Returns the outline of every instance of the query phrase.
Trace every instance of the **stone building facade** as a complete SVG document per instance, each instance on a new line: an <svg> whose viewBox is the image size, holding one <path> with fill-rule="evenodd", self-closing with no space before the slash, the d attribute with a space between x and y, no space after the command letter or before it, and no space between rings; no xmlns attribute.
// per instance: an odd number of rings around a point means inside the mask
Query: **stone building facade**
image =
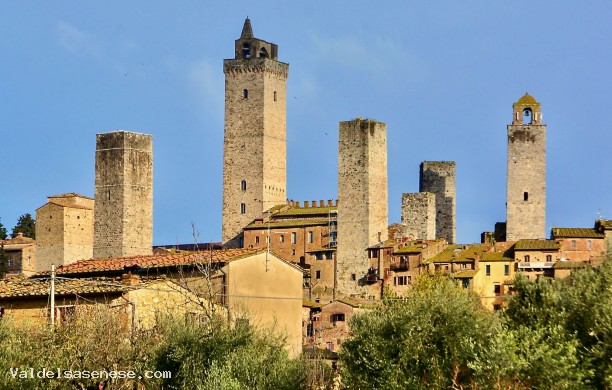
<svg viewBox="0 0 612 390"><path fill-rule="evenodd" d="M69 264L78 260L90 259L93 255L94 199L74 193L67 193L48 197L48 202L36 210L36 261L35 272L50 271L52 263L57 266Z"/></svg>
<svg viewBox="0 0 612 390"><path fill-rule="evenodd" d="M435 194L436 214L436 238L445 238L448 243L456 243L456 165L454 161L426 161L421 163L420 168L420 173L419 192L430 192Z"/></svg>
<svg viewBox="0 0 612 390"><path fill-rule="evenodd" d="M93 256L97 258L104 257L116 257L152 254L153 172L152 135L123 131L116 131L97 135L96 142L95 185L95 196Z"/></svg>
<svg viewBox="0 0 612 390"><path fill-rule="evenodd" d="M278 45L254 38L249 19L246 19L240 38L235 43L235 58L224 60L225 88L225 115L222 224L222 241L225 247L242 247L242 228L261 215L263 211L284 203L287 197L286 190L286 82L288 75L288 65L277 60Z"/></svg>
<svg viewBox="0 0 612 390"><path fill-rule="evenodd" d="M541 104L531 96L526 94L513 104L513 119L512 124L507 126L508 134L507 179L507 192L506 215L507 220L506 239L510 241L516 241L520 239L542 239L546 237L545 221L546 203L546 125L542 124Z"/></svg>
<svg viewBox="0 0 612 390"><path fill-rule="evenodd" d="M401 222L406 226L405 235L411 239L436 240L436 197L434 193L428 192L421 192L417 193L402 193Z"/></svg>
<svg viewBox="0 0 612 390"><path fill-rule="evenodd" d="M20 231L15 238L8 238L4 240L0 240L0 245L4 251L4 254L7 261L7 273L13 275L19 274L30 275L35 274L36 258L36 242L33 238L25 237Z"/></svg>
<svg viewBox="0 0 612 390"><path fill-rule="evenodd" d="M338 210L337 276L339 292L347 294L364 294L364 285L370 264L366 249L370 246L387 240L388 232L387 146L387 137L386 124L372 120L357 118L358 119L339 123Z"/></svg>

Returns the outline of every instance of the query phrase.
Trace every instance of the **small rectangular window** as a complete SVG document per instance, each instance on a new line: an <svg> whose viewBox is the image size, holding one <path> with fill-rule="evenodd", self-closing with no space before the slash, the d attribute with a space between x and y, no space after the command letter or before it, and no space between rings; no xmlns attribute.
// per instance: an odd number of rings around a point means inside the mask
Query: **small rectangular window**
<svg viewBox="0 0 612 390"><path fill-rule="evenodd" d="M297 239L297 235L296 232L292 232L291 235L291 242L292 244L296 244Z"/></svg>
<svg viewBox="0 0 612 390"><path fill-rule="evenodd" d="M494 287L494 293L496 294L500 294L501 292L501 285L497 284L495 284Z"/></svg>
<svg viewBox="0 0 612 390"><path fill-rule="evenodd" d="M321 278L321 270L317 270L316 273L316 280L320 280Z"/></svg>
<svg viewBox="0 0 612 390"><path fill-rule="evenodd" d="M587 240L586 244L587 248L587 250L591 250L592 248L592 242L591 240Z"/></svg>
<svg viewBox="0 0 612 390"><path fill-rule="evenodd" d="M296 254L296 250L294 249L292 249L292 256L295 256Z"/></svg>
<svg viewBox="0 0 612 390"><path fill-rule="evenodd" d="M524 201L528 201L528 192L524 192L523 197L524 197Z"/></svg>
<svg viewBox="0 0 612 390"><path fill-rule="evenodd" d="M351 281L356 281L356 274L352 273L351 276Z"/></svg>
<svg viewBox="0 0 612 390"><path fill-rule="evenodd" d="M246 205L245 203L241 203L241 213L242 215L246 214Z"/></svg>
<svg viewBox="0 0 612 390"><path fill-rule="evenodd" d="M507 264L505 265L504 266L504 274L505 276L509 276L509 269L511 267Z"/></svg>
<svg viewBox="0 0 612 390"><path fill-rule="evenodd" d="M546 262L552 262L552 255L546 255Z"/></svg>
<svg viewBox="0 0 612 390"><path fill-rule="evenodd" d="M284 243L285 239L284 235L280 235L280 242L283 243Z"/></svg>
<svg viewBox="0 0 612 390"><path fill-rule="evenodd" d="M260 240L258 236L256 236L255 239L255 243L258 244L259 244Z"/></svg>
<svg viewBox="0 0 612 390"><path fill-rule="evenodd" d="M490 276L491 274L491 265L486 265L485 269L486 271L486 276Z"/></svg>
<svg viewBox="0 0 612 390"><path fill-rule="evenodd" d="M314 237L313 231L309 231L308 234L308 243L313 243Z"/></svg>

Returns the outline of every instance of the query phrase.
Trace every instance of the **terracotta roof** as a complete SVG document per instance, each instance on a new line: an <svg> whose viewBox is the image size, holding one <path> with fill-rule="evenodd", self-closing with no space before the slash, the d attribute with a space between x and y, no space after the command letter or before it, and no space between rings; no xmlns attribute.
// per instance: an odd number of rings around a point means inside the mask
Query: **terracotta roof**
<svg viewBox="0 0 612 390"><path fill-rule="evenodd" d="M514 261L514 258L510 257L507 253L501 252L486 252L481 254L480 261L487 262L499 261L504 262L510 262Z"/></svg>
<svg viewBox="0 0 612 390"><path fill-rule="evenodd" d="M464 270L456 273L452 276L455 278L461 279L472 278L477 274L479 270Z"/></svg>
<svg viewBox="0 0 612 390"><path fill-rule="evenodd" d="M328 225L329 221L326 219L298 219L296 220L288 220L274 221L269 224L265 222L253 222L245 227L244 226L244 230L265 229L269 226L271 229L280 228L303 227Z"/></svg>
<svg viewBox="0 0 612 390"><path fill-rule="evenodd" d="M106 258L86 260L82 260L56 269L56 274L70 274L99 273L117 271L121 271L127 268L133 267L149 269L156 268L184 266L200 264L203 262L208 262L211 257L214 263L225 263L262 252L264 250L248 249L230 249L213 251L170 253L157 255L139 256L115 258ZM48 275L49 271L38 274L41 275Z"/></svg>
<svg viewBox="0 0 612 390"><path fill-rule="evenodd" d="M557 261L553 267L555 269L566 269L585 268L589 266L590 265L586 262L582 261Z"/></svg>
<svg viewBox="0 0 612 390"><path fill-rule="evenodd" d="M93 210L93 207L83 206L84 205L69 204L71 205L57 203L52 201L49 201L44 205L38 208L37 210L38 210L43 207L49 205L53 205L61 207L76 209L82 209L89 210Z"/></svg>
<svg viewBox="0 0 612 390"><path fill-rule="evenodd" d="M428 263L432 262L435 263L462 262L473 261L477 255L491 250L492 246L487 244L474 244L470 245L450 245L441 252L422 263Z"/></svg>
<svg viewBox="0 0 612 390"><path fill-rule="evenodd" d="M12 238L8 238L4 240L0 240L0 244L1 244L5 245L6 250L6 246L13 245L30 245L35 244L35 239L34 239L20 235L16 236L18 237Z"/></svg>
<svg viewBox="0 0 612 390"><path fill-rule="evenodd" d="M296 207L281 211L275 214L274 217L285 216L291 216L314 215L323 215L327 216L331 211L335 211L339 208L336 206L327 206L323 207L302 207L298 208Z"/></svg>
<svg viewBox="0 0 612 390"><path fill-rule="evenodd" d="M55 293L57 296L78 294L79 295L114 293L119 293L134 287L121 284L121 278L85 278L81 279L57 279L55 283ZM48 296L50 291L50 281L48 278L40 279L29 279L20 277L20 278L3 279L0 283L0 298L37 297Z"/></svg>
<svg viewBox="0 0 612 390"><path fill-rule="evenodd" d="M316 302L308 300L303 300L303 304L301 306L313 309L311 308L320 308L324 306L323 304Z"/></svg>
<svg viewBox="0 0 612 390"><path fill-rule="evenodd" d="M368 247L368 249L372 249L385 248L394 247L397 243L397 241L392 239L387 239L386 241L375 244Z"/></svg>
<svg viewBox="0 0 612 390"><path fill-rule="evenodd" d="M561 244L553 240L524 239L523 239L518 241L517 241L514 247L515 250L560 250Z"/></svg>
<svg viewBox="0 0 612 390"><path fill-rule="evenodd" d="M68 192L70 193L65 193L56 195L48 196L48 198L63 198L78 197L87 199L94 200L94 198L89 197L72 192Z"/></svg>
<svg viewBox="0 0 612 390"><path fill-rule="evenodd" d="M554 239L559 238L604 238L604 234L595 230L594 228L551 228L551 235Z"/></svg>
<svg viewBox="0 0 612 390"><path fill-rule="evenodd" d="M394 250L393 254L415 253L421 253L424 249L422 244L417 244L415 245L411 245L403 246L403 247L396 250Z"/></svg>

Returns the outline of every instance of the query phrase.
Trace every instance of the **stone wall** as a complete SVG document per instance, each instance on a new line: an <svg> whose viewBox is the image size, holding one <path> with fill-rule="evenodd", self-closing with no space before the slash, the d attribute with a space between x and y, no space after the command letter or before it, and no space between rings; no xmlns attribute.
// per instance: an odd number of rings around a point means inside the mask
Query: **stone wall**
<svg viewBox="0 0 612 390"><path fill-rule="evenodd" d="M420 182L419 191L435 193L436 201L436 238L445 238L448 243L456 243L456 164L452 161L426 161L421 163L420 168Z"/></svg>
<svg viewBox="0 0 612 390"><path fill-rule="evenodd" d="M274 60L263 58L224 60L225 86L225 116L222 227L222 240L225 247L236 247L240 246L242 228L261 215L262 211L286 202L286 82L288 75L288 65Z"/></svg>
<svg viewBox="0 0 612 390"><path fill-rule="evenodd" d="M153 168L152 135L121 131L97 135L96 144L95 196L96 204L94 216L94 245L93 256L97 258L104 257L117 257L152 254Z"/></svg>
<svg viewBox="0 0 612 390"><path fill-rule="evenodd" d="M388 232L387 151L386 124L372 120L359 118L351 121L339 123L338 205L337 279L339 292L347 294L359 294L366 293L364 278L370 266L366 249L371 245L386 240Z"/></svg>
<svg viewBox="0 0 612 390"><path fill-rule="evenodd" d="M435 194L428 192L421 192L417 193L406 193L402 194L402 210L401 221L406 227L405 235L409 237L412 235L412 239L417 239L432 240L436 239L436 198Z"/></svg>

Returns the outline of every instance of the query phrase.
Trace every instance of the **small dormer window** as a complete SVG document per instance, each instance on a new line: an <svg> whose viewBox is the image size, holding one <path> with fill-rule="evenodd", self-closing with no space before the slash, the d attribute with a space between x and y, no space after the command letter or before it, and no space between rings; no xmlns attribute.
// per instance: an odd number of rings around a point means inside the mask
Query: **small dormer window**
<svg viewBox="0 0 612 390"><path fill-rule="evenodd" d="M250 47L249 43L244 43L242 47L242 54L243 58L248 59L250 58Z"/></svg>

